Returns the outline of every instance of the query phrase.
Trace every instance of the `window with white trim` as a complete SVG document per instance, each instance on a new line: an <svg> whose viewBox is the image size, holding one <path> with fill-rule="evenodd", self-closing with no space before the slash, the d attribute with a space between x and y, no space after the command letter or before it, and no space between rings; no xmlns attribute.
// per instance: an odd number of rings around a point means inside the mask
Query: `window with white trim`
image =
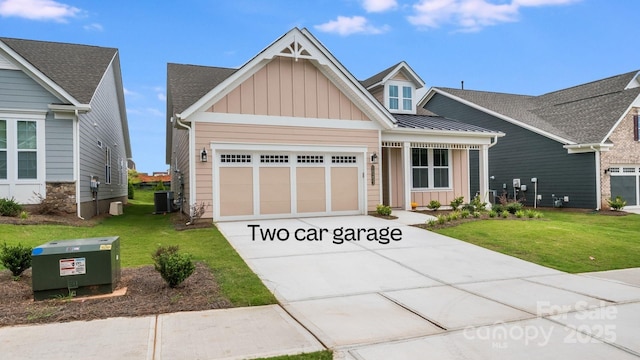
<svg viewBox="0 0 640 360"><path fill-rule="evenodd" d="M260 155L260 163L288 163L289 161L289 156L287 155Z"/></svg>
<svg viewBox="0 0 640 360"><path fill-rule="evenodd" d="M450 165L450 150L444 149L411 148L412 182L412 189L441 189L450 187L450 176L451 172Z"/></svg>
<svg viewBox="0 0 640 360"><path fill-rule="evenodd" d="M333 164L346 163L357 163L357 159L356 156L343 156L337 155L335 156L331 156L331 161Z"/></svg>
<svg viewBox="0 0 640 360"><path fill-rule="evenodd" d="M17 129L16 133L17 137L17 164L18 166L17 179L37 179L37 164L37 123L34 121L17 121Z"/></svg>
<svg viewBox="0 0 640 360"><path fill-rule="evenodd" d="M105 184L111 184L111 151L108 145L105 149Z"/></svg>
<svg viewBox="0 0 640 360"><path fill-rule="evenodd" d="M324 163L324 156L322 155L297 155L297 162L300 163Z"/></svg>
<svg viewBox="0 0 640 360"><path fill-rule="evenodd" d="M388 109L393 112L411 113L415 112L413 99L414 87L410 83L395 82L387 84L387 88L386 101Z"/></svg>

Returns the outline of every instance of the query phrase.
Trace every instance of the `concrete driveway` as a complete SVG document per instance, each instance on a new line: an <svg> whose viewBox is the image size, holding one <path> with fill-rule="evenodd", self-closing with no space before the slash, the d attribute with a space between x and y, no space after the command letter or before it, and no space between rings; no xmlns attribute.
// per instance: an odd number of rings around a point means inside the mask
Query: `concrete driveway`
<svg viewBox="0 0 640 360"><path fill-rule="evenodd" d="M510 359L515 358L542 359L554 358L577 359L639 359L640 352L640 287L596 277L566 274L407 225L418 220L413 213L400 212L399 220L384 220L368 216L351 216L219 223L219 229L293 317L314 334L326 347L336 350L336 358L353 359L395 359L423 358L446 359Z"/></svg>

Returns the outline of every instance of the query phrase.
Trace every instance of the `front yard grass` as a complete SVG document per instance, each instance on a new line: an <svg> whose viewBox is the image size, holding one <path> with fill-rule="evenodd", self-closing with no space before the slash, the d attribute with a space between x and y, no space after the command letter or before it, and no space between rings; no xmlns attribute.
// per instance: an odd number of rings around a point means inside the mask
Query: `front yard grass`
<svg viewBox="0 0 640 360"><path fill-rule="evenodd" d="M153 264L151 254L160 245L179 245L181 252L192 254L195 260L205 262L209 267L216 278L222 293L234 306L256 306L276 303L276 299L249 268L227 241L215 227L182 231L175 231L169 215L153 215L153 192L136 191L136 200L130 200L130 205L125 208L124 215L105 218L102 222L92 227L81 227L54 225L20 225L0 224L1 241L11 245L19 243L33 247L55 240L110 236L120 236L122 267L135 267Z"/></svg>
<svg viewBox="0 0 640 360"><path fill-rule="evenodd" d="M543 211L544 221L518 221L488 220L465 223L454 227L438 229L435 232L542 265L571 273L611 270L625 268L640 267L640 215L610 216L594 213L584 213L564 211Z"/></svg>

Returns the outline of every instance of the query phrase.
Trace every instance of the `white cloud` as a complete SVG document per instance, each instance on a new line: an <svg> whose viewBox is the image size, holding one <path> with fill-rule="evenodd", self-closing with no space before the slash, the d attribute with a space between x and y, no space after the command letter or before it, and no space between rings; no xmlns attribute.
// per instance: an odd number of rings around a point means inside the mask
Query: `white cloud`
<svg viewBox="0 0 640 360"><path fill-rule="evenodd" d="M409 22L417 26L432 28L437 28L444 24L452 23L460 27L461 31L477 31L487 26L495 25L500 23L517 21L520 13L520 9L524 7L530 7L564 5L577 2L581 0L513 0L496 2L491 0L420 0L420 2L412 6L416 14L408 17Z"/></svg>
<svg viewBox="0 0 640 360"><path fill-rule="evenodd" d="M157 93L157 96L158 100L162 101L166 101L166 95L163 93Z"/></svg>
<svg viewBox="0 0 640 360"><path fill-rule="evenodd" d="M382 12L386 11L391 10L397 7L398 5L396 0L363 0L363 5L364 9L368 12Z"/></svg>
<svg viewBox="0 0 640 360"><path fill-rule="evenodd" d="M367 19L361 16L346 17L342 16L338 16L336 20L333 20L326 23L314 26L317 29L323 32L336 33L343 36L359 33L370 34L380 34L389 30L389 26L375 27L370 25Z"/></svg>
<svg viewBox="0 0 640 360"><path fill-rule="evenodd" d="M69 19L79 15L83 12L78 8L51 0L4 0L0 2L0 16L7 17L18 17L33 20L51 20L59 22L65 22Z"/></svg>
<svg viewBox="0 0 640 360"><path fill-rule="evenodd" d="M85 25L83 28L88 31L95 31L102 32L104 29L102 25L98 23L93 23L91 24Z"/></svg>

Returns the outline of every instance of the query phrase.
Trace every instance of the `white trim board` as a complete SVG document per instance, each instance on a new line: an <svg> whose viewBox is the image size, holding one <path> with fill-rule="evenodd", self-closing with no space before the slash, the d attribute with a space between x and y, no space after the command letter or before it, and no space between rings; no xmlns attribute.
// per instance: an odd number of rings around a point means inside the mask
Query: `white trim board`
<svg viewBox="0 0 640 360"><path fill-rule="evenodd" d="M365 120L346 120L334 119L312 118L304 118L281 116L255 115L232 114L226 113L200 112L193 115L189 120L198 122L209 123L232 124L257 125L282 126L290 126L310 128L325 128L348 129L378 130L382 128L377 122Z"/></svg>

